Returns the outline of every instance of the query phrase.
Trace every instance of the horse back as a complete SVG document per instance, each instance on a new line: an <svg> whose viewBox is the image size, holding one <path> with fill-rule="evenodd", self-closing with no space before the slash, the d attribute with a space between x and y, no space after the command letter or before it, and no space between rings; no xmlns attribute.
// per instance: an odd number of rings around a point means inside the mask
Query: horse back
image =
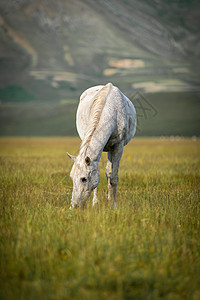
<svg viewBox="0 0 200 300"><path fill-rule="evenodd" d="M104 104L101 109L103 109L102 118L103 126L106 126L106 123L110 125L112 122L112 130L110 140L117 140L118 143L122 138L125 145L131 140L135 133L136 129L136 114L135 109L132 103L118 88L114 86L110 83L105 86L101 85L92 87L83 92L80 98L79 106L78 107L76 120L77 130L81 139L83 140L91 122L91 112L94 105L94 101L98 95L103 95L103 97L106 97ZM106 94L101 92L107 88ZM99 116L99 122L100 120L100 115ZM111 137L115 137L114 139Z"/></svg>

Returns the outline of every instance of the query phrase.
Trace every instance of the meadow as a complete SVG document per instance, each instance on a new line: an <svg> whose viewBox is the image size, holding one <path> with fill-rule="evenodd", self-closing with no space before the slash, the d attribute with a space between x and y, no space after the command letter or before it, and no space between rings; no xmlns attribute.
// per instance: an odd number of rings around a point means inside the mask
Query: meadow
<svg viewBox="0 0 200 300"><path fill-rule="evenodd" d="M106 179L105 175L106 153L101 157L100 166L101 181L99 187L100 205L93 209L90 198L87 209L69 210L72 188L72 182L69 175L72 164L66 155L66 151L76 156L80 145L80 140L76 138L0 138L1 175L0 200L0 298L5 300L76 299L177 299L195 300L200 299L200 212L199 196L200 188L199 182L200 170L200 139L184 139L136 138L125 147L120 167L117 206L114 210L106 201Z"/></svg>

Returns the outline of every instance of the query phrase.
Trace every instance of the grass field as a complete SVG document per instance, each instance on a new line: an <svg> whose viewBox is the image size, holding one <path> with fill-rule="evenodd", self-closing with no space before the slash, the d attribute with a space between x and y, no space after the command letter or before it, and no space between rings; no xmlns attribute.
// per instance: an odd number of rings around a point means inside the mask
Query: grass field
<svg viewBox="0 0 200 300"><path fill-rule="evenodd" d="M75 138L0 138L1 174L0 235L0 299L38 299L146 299L182 299L195 300L200 299L200 226L199 184L200 168L200 140L184 139L177 140L163 139L135 139L125 148L120 167L117 209L112 209L106 201L106 179L104 173L106 158L104 153L100 162L101 181L99 188L100 205L97 209L92 208L90 199L87 209L69 210L72 185L69 175L72 163L67 158L65 152L77 154L81 142Z"/></svg>

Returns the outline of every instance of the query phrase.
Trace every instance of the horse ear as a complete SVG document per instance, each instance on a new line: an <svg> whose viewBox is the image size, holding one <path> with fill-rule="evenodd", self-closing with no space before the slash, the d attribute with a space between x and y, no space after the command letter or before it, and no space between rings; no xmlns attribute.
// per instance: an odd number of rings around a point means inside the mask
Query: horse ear
<svg viewBox="0 0 200 300"><path fill-rule="evenodd" d="M76 158L76 156L71 155L67 152L66 152L69 158L74 162L75 162Z"/></svg>
<svg viewBox="0 0 200 300"><path fill-rule="evenodd" d="M91 159L87 156L85 159L85 161L88 167L91 163Z"/></svg>

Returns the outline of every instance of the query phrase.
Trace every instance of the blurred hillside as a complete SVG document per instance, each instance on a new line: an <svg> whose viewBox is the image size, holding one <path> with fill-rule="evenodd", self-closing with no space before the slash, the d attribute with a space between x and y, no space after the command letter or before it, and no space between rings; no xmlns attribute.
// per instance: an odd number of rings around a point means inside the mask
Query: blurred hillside
<svg viewBox="0 0 200 300"><path fill-rule="evenodd" d="M42 126L50 126L44 130L43 135L56 135L75 134L74 119L77 102L81 93L90 86L111 82L116 85L128 96L134 99L141 95L151 95L148 99L153 98L151 93L157 93L156 98L160 97L156 107L151 107L152 103L145 103L148 109L152 109L152 115L156 115L163 110L163 98L162 93L172 93L164 99L179 99L183 102L182 109L190 110L191 103L195 104L188 119L183 119L181 123L187 123L190 118L195 124L190 133L180 130L179 134L194 135L199 134L197 127L199 120L192 112L198 108L200 87L199 83L200 73L199 63L200 49L199 15L200 7L199 1L194 1L134 0L96 0L67 0L47 1L15 0L11 1L0 0L0 99L1 135L41 135L39 123L45 120L48 121ZM160 134L152 129L150 135L156 135ZM51 127L56 128L52 134ZM29 127L31 120L34 126ZM184 91L188 96L183 97Z"/></svg>

